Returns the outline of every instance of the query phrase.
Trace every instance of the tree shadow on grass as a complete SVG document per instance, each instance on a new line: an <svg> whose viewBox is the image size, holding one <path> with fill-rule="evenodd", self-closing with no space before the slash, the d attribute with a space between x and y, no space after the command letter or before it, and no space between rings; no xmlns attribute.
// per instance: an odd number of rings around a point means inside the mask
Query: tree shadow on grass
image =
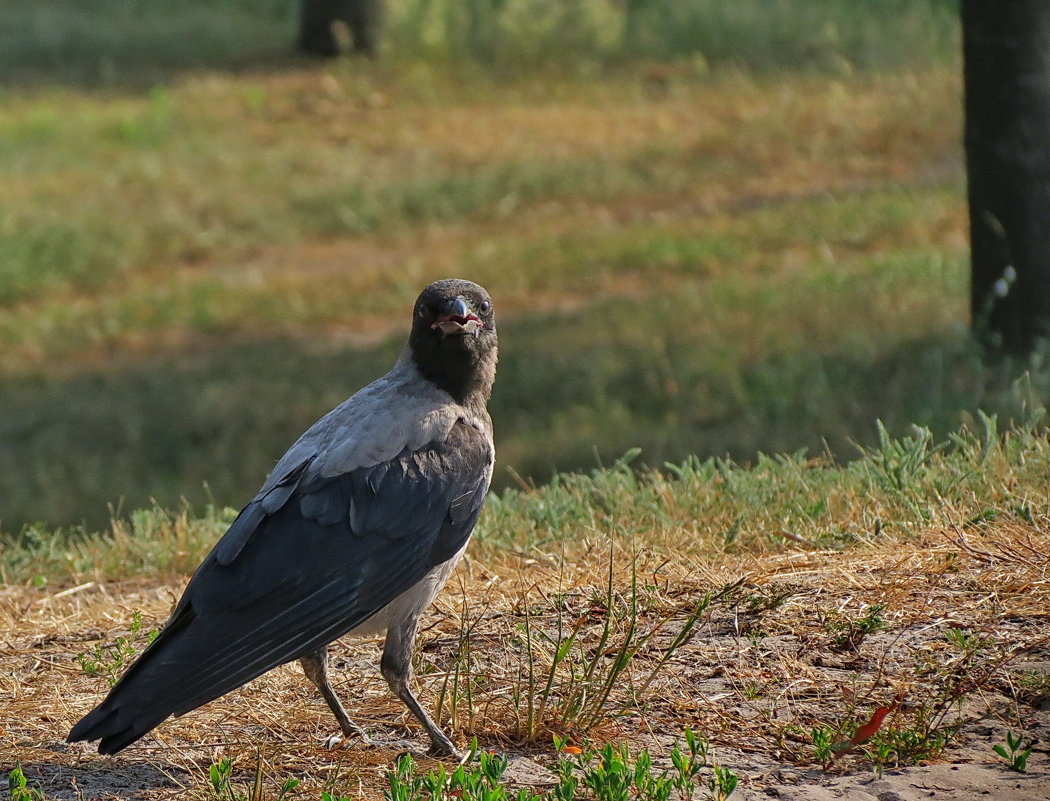
<svg viewBox="0 0 1050 801"><path fill-rule="evenodd" d="M554 471L584 470L613 461L633 446L642 448L640 463L655 467L695 454L749 461L758 452L829 451L846 461L877 440L876 418L897 436L908 433L912 424L928 426L943 437L979 408L1017 419L1030 407L1050 401L1050 373L1015 385L1019 370L987 371L966 335L899 343L886 351L861 354L838 350L772 354L751 362L714 362L696 343L649 340L615 341L612 329L572 348L565 333L575 321L553 316L501 323L501 363L491 407L497 434L497 489L524 478L544 483ZM170 508L181 500L239 507L253 495L274 463L303 430L349 394L385 372L399 353L401 339L366 348L285 340L245 343L213 343L213 347L119 369L88 371L70 376L8 376L0 385L0 489L2 530L16 533L26 522L106 527L111 504L125 511L157 502Z"/></svg>
<svg viewBox="0 0 1050 801"><path fill-rule="evenodd" d="M305 62L294 54L297 3L286 0L189 0L173 4L144 0L36 0L30 3L0 4L0 85L12 88L63 86L85 89L140 90L172 81L187 70L243 71L286 67Z"/></svg>

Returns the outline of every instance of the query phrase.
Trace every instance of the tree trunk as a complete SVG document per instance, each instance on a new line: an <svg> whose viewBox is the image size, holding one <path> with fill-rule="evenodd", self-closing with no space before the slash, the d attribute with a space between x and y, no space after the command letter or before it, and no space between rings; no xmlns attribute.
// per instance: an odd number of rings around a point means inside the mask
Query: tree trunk
<svg viewBox="0 0 1050 801"><path fill-rule="evenodd" d="M337 21L346 24L349 31L354 52L371 57L375 56L384 15L383 0L301 0L300 15L299 47L303 52L324 57L333 57L339 55L339 46L333 30L333 26Z"/></svg>
<svg viewBox="0 0 1050 801"><path fill-rule="evenodd" d="M972 264L971 307L973 329L980 341L995 350L1025 354L1050 335L1050 3L1046 0L962 0L965 101L965 140L970 216Z"/></svg>
<svg viewBox="0 0 1050 801"><path fill-rule="evenodd" d="M621 39L624 47L630 54L636 54L641 40L641 19L649 0L625 0L623 31Z"/></svg>

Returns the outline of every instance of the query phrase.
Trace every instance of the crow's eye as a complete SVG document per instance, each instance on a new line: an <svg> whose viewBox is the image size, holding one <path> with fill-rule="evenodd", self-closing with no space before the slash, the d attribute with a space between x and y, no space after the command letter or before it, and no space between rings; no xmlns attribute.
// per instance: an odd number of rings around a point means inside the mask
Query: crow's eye
<svg viewBox="0 0 1050 801"><path fill-rule="evenodd" d="M421 304L418 309L417 316L422 319L427 317L429 311L425 305Z"/></svg>
<svg viewBox="0 0 1050 801"><path fill-rule="evenodd" d="M486 313L490 310L491 306L490 300L483 300L479 307L479 311L482 313Z"/></svg>

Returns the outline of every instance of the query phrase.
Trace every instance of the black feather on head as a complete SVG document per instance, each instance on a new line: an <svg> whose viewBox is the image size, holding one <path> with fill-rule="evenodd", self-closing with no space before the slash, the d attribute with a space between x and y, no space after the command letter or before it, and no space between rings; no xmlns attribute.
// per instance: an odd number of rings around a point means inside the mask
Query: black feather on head
<svg viewBox="0 0 1050 801"><path fill-rule="evenodd" d="M423 290L415 304L409 343L412 359L422 375L447 392L460 404L476 399L483 404L488 399L494 378L497 355L497 338L494 313L489 293L478 284L463 279L444 279L433 283Z"/></svg>

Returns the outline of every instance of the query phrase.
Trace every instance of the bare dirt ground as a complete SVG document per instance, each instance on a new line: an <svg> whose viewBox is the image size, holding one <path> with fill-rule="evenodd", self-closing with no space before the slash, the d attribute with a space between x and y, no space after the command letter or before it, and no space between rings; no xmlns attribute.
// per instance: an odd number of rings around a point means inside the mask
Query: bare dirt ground
<svg viewBox="0 0 1050 801"><path fill-rule="evenodd" d="M612 600L600 575L576 565L515 554L485 564L475 560L460 571L425 623L420 638L419 681L423 703L433 709L441 698L444 724L465 747L474 735L485 749L507 752L512 758L508 781L542 790L553 781L551 734L571 735L581 719L568 712L580 671L596 661L595 684L608 673L618 648L632 636L639 647L629 667L617 677L590 731L574 742L627 741L634 754L647 747L659 766L686 725L710 739L715 760L741 777L734 798L803 800L1050 799L1050 531L1035 535L1002 531L932 532L927 540L834 552L797 549L760 557L729 556L706 565L642 554L637 561L638 591L631 596L629 560L614 572ZM0 690L6 700L0 715L0 767L6 774L18 760L30 782L51 798L212 798L207 768L222 755L234 760L234 784L248 797L257 763L262 765L264 798L274 798L286 777L304 780L292 797L317 799L325 789L353 798L381 798L387 772L402 749L359 746L329 752L321 746L334 721L296 666L285 666L179 720L171 720L115 758L101 758L88 746L63 742L71 725L101 698L107 683L84 675L76 655L127 633L132 610L141 610L146 627L162 623L184 582L86 583L57 592L8 586L0 594ZM378 676L378 641L348 641L335 647L337 688L360 723L377 735L419 738L419 732ZM833 760L814 745L813 730L825 731L832 741L848 740L879 706L891 706L900 699L873 740ZM553 656L545 638L555 636L559 623L579 631L578 645L555 673L546 708L538 708ZM1025 773L1012 770L993 750L1009 731L1023 734L1032 750ZM714 596L686 641L667 653L696 602L709 590ZM615 619L606 647L598 651L604 620ZM423 771L437 764L420 756Z"/></svg>

